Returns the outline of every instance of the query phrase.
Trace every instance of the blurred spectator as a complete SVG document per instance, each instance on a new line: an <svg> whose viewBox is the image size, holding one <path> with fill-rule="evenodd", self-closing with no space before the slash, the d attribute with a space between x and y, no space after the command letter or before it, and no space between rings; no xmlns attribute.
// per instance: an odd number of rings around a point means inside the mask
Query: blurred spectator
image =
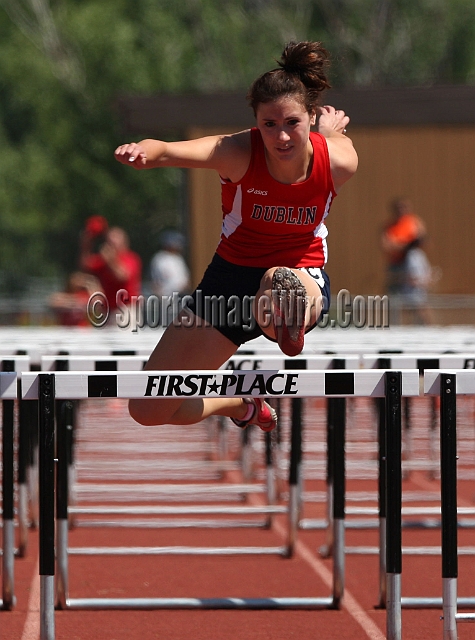
<svg viewBox="0 0 475 640"><path fill-rule="evenodd" d="M190 272L183 255L185 244L184 236L180 232L173 230L167 230L162 233L160 237L160 249L152 258L150 268L151 272L152 286L155 293L160 296L170 296L175 292L180 294L184 294L188 291L190 284Z"/></svg>
<svg viewBox="0 0 475 640"><path fill-rule="evenodd" d="M152 287L155 294L161 298L161 320L162 326L167 326L178 311L178 304L181 296L188 292L190 284L190 273L183 255L185 247L185 237L178 231L170 229L162 232L159 239L160 249L152 258L150 268Z"/></svg>
<svg viewBox="0 0 475 640"><path fill-rule="evenodd" d="M80 264L82 269L97 277L109 304L109 308L111 312L117 309L117 290L126 289L128 297L141 295L141 281L142 263L138 254L130 250L128 235L124 230L118 227L108 227L107 221L101 216L92 216L87 222L81 241Z"/></svg>
<svg viewBox="0 0 475 640"><path fill-rule="evenodd" d="M428 291L433 284L437 281L440 276L440 269L432 267L426 254L423 248L424 238L417 238L407 249L404 262L404 281L402 289L402 302L404 306L412 315L414 323L425 325L433 323L431 311L428 306Z"/></svg>
<svg viewBox="0 0 475 640"><path fill-rule="evenodd" d="M412 243L417 240L423 240L426 234L426 228L421 218L413 213L413 208L409 199L404 197L398 197L390 203L391 216L384 228L381 237L381 246L386 258L386 293L391 294L401 294L405 284L405 261L407 252Z"/></svg>
<svg viewBox="0 0 475 640"><path fill-rule="evenodd" d="M65 326L90 326L87 315L87 303L91 295L100 289L100 285L97 279L93 276L78 271L73 273L69 277L65 291L55 293L50 296L49 301L49 306L55 313L58 324Z"/></svg>

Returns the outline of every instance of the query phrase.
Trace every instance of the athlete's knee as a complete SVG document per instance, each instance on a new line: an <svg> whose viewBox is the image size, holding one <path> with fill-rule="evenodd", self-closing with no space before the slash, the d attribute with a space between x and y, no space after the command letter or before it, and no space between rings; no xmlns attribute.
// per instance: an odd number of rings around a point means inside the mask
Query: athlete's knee
<svg viewBox="0 0 475 640"><path fill-rule="evenodd" d="M153 426L165 424L167 421L168 416L161 412L157 411L157 407L153 406L155 404L153 400L131 399L128 405L129 414L135 421L144 426Z"/></svg>

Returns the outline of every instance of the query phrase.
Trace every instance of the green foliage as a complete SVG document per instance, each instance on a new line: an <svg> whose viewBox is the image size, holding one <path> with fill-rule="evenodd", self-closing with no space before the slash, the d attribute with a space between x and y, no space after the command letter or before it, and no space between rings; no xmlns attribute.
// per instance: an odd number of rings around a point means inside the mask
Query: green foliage
<svg viewBox="0 0 475 640"><path fill-rule="evenodd" d="M0 142L3 152L0 158L0 271L18 283L24 275L62 275L76 267L78 235L87 216L99 213L128 231L146 266L156 247L160 228L180 223L184 187L182 171L171 169L152 172L127 171L113 159L113 149L124 141L114 103L119 95L179 92L245 91L255 77L275 64L285 42L294 39L321 39L333 55L333 85L414 84L475 81L475 6L472 0L47 0L0 0Z"/></svg>
<svg viewBox="0 0 475 640"><path fill-rule="evenodd" d="M475 55L473 33L475 26L475 4L470 0L318 0L313 18L329 35L328 43L335 60L336 84L350 85L421 85L439 82L468 82L475 71Z"/></svg>

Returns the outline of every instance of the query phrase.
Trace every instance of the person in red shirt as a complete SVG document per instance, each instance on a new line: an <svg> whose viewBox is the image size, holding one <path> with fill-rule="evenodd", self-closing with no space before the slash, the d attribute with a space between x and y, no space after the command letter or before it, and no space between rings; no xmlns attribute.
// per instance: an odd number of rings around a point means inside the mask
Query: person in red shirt
<svg viewBox="0 0 475 640"><path fill-rule="evenodd" d="M92 294L100 290L99 282L91 275L80 272L74 272L69 277L65 291L56 292L49 297L49 307L54 311L58 324L65 326L78 326L85 327L90 326L87 314L87 304Z"/></svg>
<svg viewBox="0 0 475 640"><path fill-rule="evenodd" d="M246 341L264 335L277 342L285 354L295 356L303 350L305 332L314 327L329 300L329 279L323 268L327 257L325 218L339 189L357 170L357 156L351 141L345 134L349 119L345 112L330 106L320 106L320 94L330 86L327 78L328 52L317 42L291 42L285 47L278 67L260 76L251 87L247 97L256 117L256 127L228 135L217 135L176 142L149 139L120 145L115 151L115 157L121 163L139 170L169 166L212 169L218 173L222 186L223 227L216 253L187 305L168 326L146 365L147 370L191 370L218 369ZM141 424L193 424L210 415L228 415L239 428L254 423L266 432L275 428L277 417L273 409L259 397L220 397L192 398L193 390L184 383L180 397L130 400L130 415ZM226 302L237 314L213 314L206 302L214 298Z"/></svg>
<svg viewBox="0 0 475 640"><path fill-rule="evenodd" d="M142 263L140 256L129 248L129 241L127 233L119 227L108 227L107 222L99 216L94 216L88 220L82 237L80 261L81 268L96 277L108 302L110 313L118 309L117 298L117 292L121 290L127 291L122 298L125 304L131 296L138 296L141 292L141 285Z"/></svg>

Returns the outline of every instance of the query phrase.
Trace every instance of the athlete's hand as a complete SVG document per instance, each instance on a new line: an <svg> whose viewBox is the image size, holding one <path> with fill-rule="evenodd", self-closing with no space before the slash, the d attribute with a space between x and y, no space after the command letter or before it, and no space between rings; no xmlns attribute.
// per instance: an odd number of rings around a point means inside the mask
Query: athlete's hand
<svg viewBox="0 0 475 640"><path fill-rule="evenodd" d="M137 169L144 168L147 162L147 155L143 147L136 143L130 143L119 146L114 153L116 160L123 164L130 165Z"/></svg>
<svg viewBox="0 0 475 640"><path fill-rule="evenodd" d="M326 132L335 131L342 134L346 134L346 128L350 121L350 119L343 110L337 110L332 106L326 105L321 107L320 108L320 116L318 122L318 128L319 132L325 135Z"/></svg>
<svg viewBox="0 0 475 640"><path fill-rule="evenodd" d="M335 190L338 192L340 188L356 171L358 164L358 158L352 142L350 138L346 136L346 128L350 120L343 110L337 110L332 106L327 105L320 108L321 113L318 124L318 130L325 138L327 143L330 160L330 166Z"/></svg>

